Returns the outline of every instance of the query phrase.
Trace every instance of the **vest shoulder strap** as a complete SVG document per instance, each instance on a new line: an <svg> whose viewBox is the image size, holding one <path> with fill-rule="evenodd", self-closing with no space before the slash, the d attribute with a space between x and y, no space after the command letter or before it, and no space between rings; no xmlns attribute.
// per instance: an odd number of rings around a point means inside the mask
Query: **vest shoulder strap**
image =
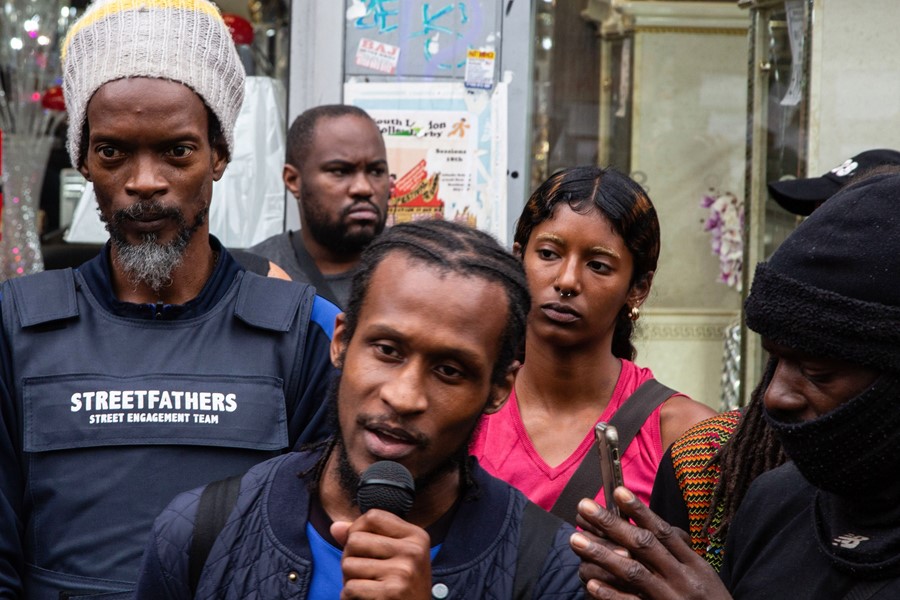
<svg viewBox="0 0 900 600"><path fill-rule="evenodd" d="M25 277L9 279L9 289L13 297L21 325L27 327L75 317L79 314L76 297L76 289L74 273L71 268L60 270L49 270Z"/></svg>
<svg viewBox="0 0 900 600"><path fill-rule="evenodd" d="M235 309L236 316L249 325L260 328L284 333L291 329L300 307L304 306L307 313L311 310L314 289L309 285L261 276L251 272L245 272L240 283Z"/></svg>

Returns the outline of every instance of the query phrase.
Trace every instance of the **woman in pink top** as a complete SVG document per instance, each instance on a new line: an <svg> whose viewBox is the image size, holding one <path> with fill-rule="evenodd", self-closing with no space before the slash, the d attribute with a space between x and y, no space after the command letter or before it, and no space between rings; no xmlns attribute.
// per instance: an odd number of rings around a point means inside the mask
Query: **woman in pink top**
<svg viewBox="0 0 900 600"><path fill-rule="evenodd" d="M484 417L470 449L485 469L523 491L533 501L549 511L591 446L595 423L610 419L617 409L653 373L631 362L636 352L630 340L640 307L649 294L660 248L660 233L655 209L643 189L629 178L613 170L596 167L578 167L555 173L533 193L516 225L514 252L522 257L533 301L528 319L525 358L509 400L499 412ZM653 412L622 458L625 484L646 503L663 450L695 423L715 413L711 409L681 394L672 396Z"/></svg>

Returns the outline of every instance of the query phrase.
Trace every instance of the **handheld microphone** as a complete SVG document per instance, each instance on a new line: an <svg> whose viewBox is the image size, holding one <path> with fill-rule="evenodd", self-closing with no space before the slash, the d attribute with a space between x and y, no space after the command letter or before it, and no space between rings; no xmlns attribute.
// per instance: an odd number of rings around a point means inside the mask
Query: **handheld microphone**
<svg viewBox="0 0 900 600"><path fill-rule="evenodd" d="M368 467L361 476L357 494L357 501L362 513L374 508L388 511L404 519L411 508L414 500L415 488L412 476L404 466L396 462L386 460L377 462Z"/></svg>

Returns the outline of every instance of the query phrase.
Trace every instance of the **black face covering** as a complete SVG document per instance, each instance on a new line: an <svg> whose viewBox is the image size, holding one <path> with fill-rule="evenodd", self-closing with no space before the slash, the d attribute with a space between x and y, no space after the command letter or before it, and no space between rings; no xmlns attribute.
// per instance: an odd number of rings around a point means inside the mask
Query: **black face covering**
<svg viewBox="0 0 900 600"><path fill-rule="evenodd" d="M785 423L777 420L767 410L765 414L769 425L780 440L786 453L806 479L817 488L851 500L865 501L882 495L886 487L896 490L900 467L900 379L894 375L883 375L867 390L822 417L802 423Z"/></svg>

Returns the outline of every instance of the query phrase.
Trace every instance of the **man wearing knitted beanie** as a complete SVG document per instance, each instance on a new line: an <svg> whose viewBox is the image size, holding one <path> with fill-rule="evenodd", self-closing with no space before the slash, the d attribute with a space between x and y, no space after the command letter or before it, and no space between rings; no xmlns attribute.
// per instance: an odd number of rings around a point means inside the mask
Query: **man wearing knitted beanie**
<svg viewBox="0 0 900 600"><path fill-rule="evenodd" d="M761 335L771 358L762 382L765 416L791 461L756 478L735 516L728 535L721 581L685 541L623 488L616 491L619 506L639 527L611 518L605 510L583 501L580 512L586 523L585 533L573 535L572 546L582 558L582 575L589 579L588 590L595 597L608 597L598 590L611 587L647 598L717 599L722 598L851 598L882 600L900 598L900 381L900 288L896 283L900 270L900 217L895 209L900 195L900 174L881 174L856 182L834 195L795 230L766 263L759 264L745 308L748 327ZM602 550L594 533L601 532L631 552L630 558ZM639 529L652 532L649 545Z"/></svg>
<svg viewBox="0 0 900 600"><path fill-rule="evenodd" d="M4 282L0 297L0 598L130 598L151 521L177 493L243 471L260 461L326 434L324 398L332 370L328 351L337 309L305 285L261 277L245 271L209 232L207 218L213 183L220 178L234 149L234 123L242 102L244 73L228 31L216 7L206 0L99 0L72 26L63 48L65 98L69 117L68 148L74 165L94 184L99 210L111 237L99 256L75 270L50 271Z"/></svg>

